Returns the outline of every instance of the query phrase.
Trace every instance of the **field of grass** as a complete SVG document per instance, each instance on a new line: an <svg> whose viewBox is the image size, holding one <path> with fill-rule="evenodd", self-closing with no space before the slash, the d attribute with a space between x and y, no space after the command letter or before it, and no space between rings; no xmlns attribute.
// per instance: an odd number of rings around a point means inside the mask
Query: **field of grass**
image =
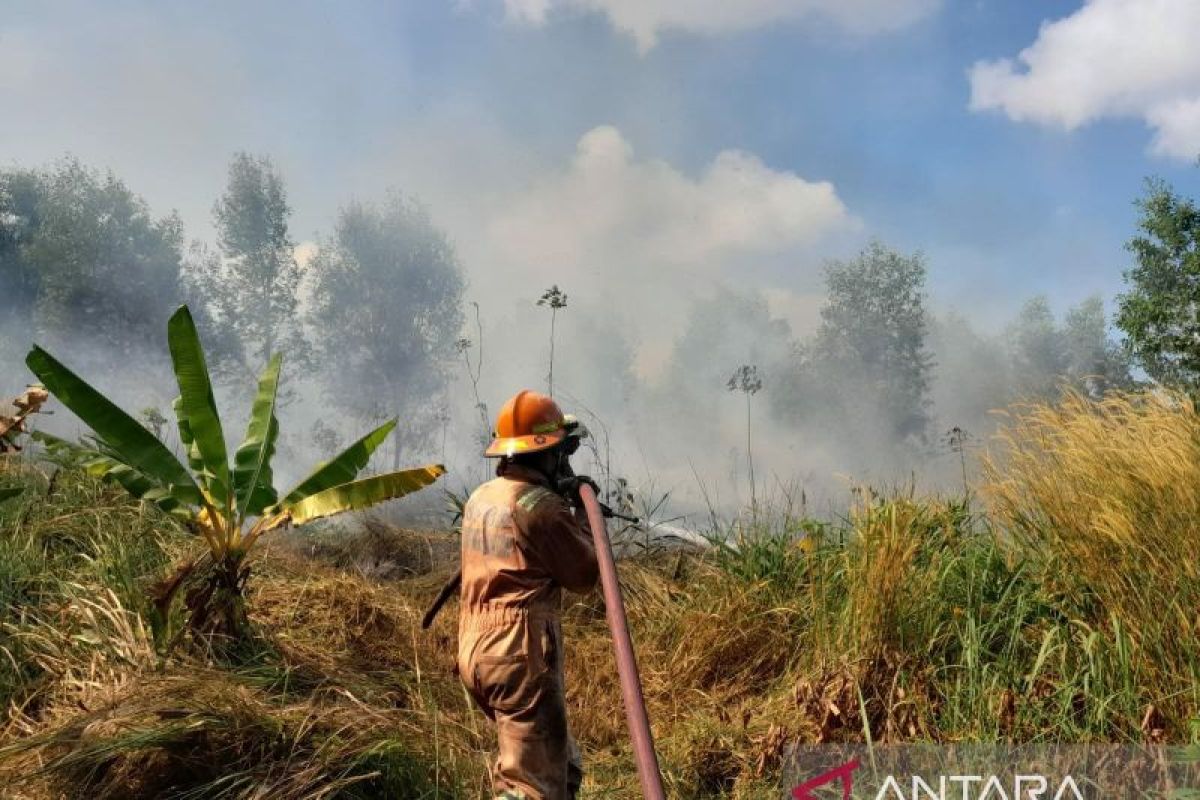
<svg viewBox="0 0 1200 800"><path fill-rule="evenodd" d="M877 496L864 488L847 519L819 522L765 509L729 524L734 544L698 553L650 552L621 562L626 602L669 796L777 798L780 764L789 743L826 741L1195 741L1200 703L1200 574L1194 547L1200 525L1200 418L1179 398L1129 397L1015 409L969 498ZM451 605L428 633L418 627L423 608L454 565L452 535L369 530L280 536L255 559L249 603L258 638L236 661L163 645L177 621L162 618L145 595L195 543L164 517L77 473L12 459L0 468L0 486L23 485L28 491L0 508L0 780L12 797L352 798L485 796L491 733L452 673L456 611ZM574 601L564 613L571 724L585 752L585 797L637 797L638 791L599 593Z"/></svg>

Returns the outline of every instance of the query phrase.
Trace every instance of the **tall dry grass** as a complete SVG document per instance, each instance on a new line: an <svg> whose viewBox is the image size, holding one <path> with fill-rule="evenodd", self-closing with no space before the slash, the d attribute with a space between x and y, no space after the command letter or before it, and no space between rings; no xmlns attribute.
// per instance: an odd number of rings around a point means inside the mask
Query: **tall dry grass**
<svg viewBox="0 0 1200 800"><path fill-rule="evenodd" d="M1200 557L1200 418L1188 397L1163 391L1138 395L1113 395L1097 403L1077 394L1067 394L1060 403L1023 406L1012 410L996 452L987 460L985 493L996 525L1012 535L1019 556L1038 560L1041 577L1055 609L1077 622L1081 644L1108 662L1105 682L1113 684L1114 702L1144 702L1148 718L1161 713L1173 728L1186 728L1200 698Z"/></svg>
<svg viewBox="0 0 1200 800"><path fill-rule="evenodd" d="M437 720L467 705L445 680L422 681L419 659L436 662L437 644L426 641L417 651L418 604L365 578L281 555L262 564L267 576L254 598L259 650L236 664L167 648L154 627L168 628L147 598L147 590L197 543L160 513L131 501L121 490L81 475L11 459L2 461L5 483L24 485L25 493L0 507L0 767L1 795L14 798L261 797L296 798L469 795L479 774L478 746L463 743L442 753Z"/></svg>

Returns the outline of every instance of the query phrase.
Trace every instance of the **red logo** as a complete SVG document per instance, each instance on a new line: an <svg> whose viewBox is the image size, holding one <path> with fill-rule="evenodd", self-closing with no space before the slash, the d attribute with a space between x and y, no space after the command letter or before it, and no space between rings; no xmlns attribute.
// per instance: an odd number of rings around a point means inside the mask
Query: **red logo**
<svg viewBox="0 0 1200 800"><path fill-rule="evenodd" d="M792 790L792 797L796 800L819 800L809 792L821 786L831 783L840 779L842 783L842 800L849 800L852 789L853 781L852 772L860 766L860 760L854 759L834 769L813 778Z"/></svg>

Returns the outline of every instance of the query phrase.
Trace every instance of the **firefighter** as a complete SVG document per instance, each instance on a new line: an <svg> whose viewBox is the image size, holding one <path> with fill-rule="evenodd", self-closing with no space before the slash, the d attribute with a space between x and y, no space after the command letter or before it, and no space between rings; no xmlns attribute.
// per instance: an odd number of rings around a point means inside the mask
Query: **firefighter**
<svg viewBox="0 0 1200 800"><path fill-rule="evenodd" d="M598 565L585 513L578 500L578 487L591 479L573 474L567 461L573 423L551 398L525 389L509 400L498 414L494 438L484 455L499 459L495 478L476 489L464 508L462 524L462 569L457 670L471 696L496 726L499 752L491 771L495 797L557 800L575 797L581 781L581 757L567 726L563 670L563 645L560 616L562 588L579 593L590 591L598 577Z"/></svg>

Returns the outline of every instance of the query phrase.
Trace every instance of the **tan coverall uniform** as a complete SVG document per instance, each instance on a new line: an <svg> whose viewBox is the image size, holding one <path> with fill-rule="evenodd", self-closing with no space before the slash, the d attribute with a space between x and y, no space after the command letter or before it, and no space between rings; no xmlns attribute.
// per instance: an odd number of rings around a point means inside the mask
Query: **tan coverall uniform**
<svg viewBox="0 0 1200 800"><path fill-rule="evenodd" d="M581 593L593 587L599 574L594 548L583 510L572 511L567 502L550 488L549 480L536 471L507 463L497 478L482 485L471 495L464 509L462 528L462 573L458 661L458 673L475 701L496 724L499 753L492 770L493 789L499 797L559 800L575 797L582 777L579 751L567 730L560 609L562 588Z"/></svg>

